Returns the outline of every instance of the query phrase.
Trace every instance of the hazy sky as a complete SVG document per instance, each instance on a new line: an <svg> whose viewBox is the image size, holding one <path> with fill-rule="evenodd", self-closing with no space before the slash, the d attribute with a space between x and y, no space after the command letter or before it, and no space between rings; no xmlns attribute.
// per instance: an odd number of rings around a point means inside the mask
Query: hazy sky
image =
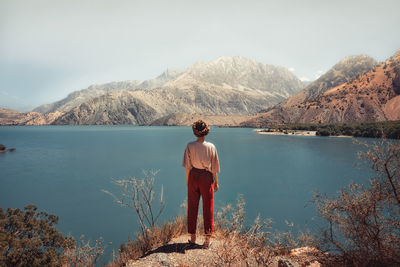
<svg viewBox="0 0 400 267"><path fill-rule="evenodd" d="M73 91L85 88L92 84L123 80L141 80L155 78L167 68L186 68L198 61L209 61L219 57L240 55L267 64L279 65L289 68L300 78L313 80L317 75L326 71L344 57L359 54L366 54L380 61L387 59L400 47L400 0L357 1L347 0L227 0L198 1L184 0L145 0L141 1L101 0L93 1L75 0L0 0L0 106L22 110L28 110L39 105L59 100Z"/></svg>

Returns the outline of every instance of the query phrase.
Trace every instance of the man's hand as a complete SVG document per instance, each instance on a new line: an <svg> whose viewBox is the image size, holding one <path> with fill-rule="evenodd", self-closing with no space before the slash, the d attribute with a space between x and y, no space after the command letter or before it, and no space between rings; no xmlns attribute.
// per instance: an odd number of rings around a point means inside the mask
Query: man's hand
<svg viewBox="0 0 400 267"><path fill-rule="evenodd" d="M214 192L217 192L219 188L219 187L218 183L214 183Z"/></svg>
<svg viewBox="0 0 400 267"><path fill-rule="evenodd" d="M212 173L214 180L214 192L217 192L219 188L218 182L218 178L217 173Z"/></svg>

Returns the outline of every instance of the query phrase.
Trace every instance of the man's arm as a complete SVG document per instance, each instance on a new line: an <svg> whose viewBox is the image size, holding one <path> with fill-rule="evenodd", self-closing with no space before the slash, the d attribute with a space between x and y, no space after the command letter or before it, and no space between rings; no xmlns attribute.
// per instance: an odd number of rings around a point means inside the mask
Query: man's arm
<svg viewBox="0 0 400 267"><path fill-rule="evenodd" d="M217 192L219 188L218 181L218 177L216 172L214 173L212 173L212 174L214 178L214 188L215 192Z"/></svg>
<svg viewBox="0 0 400 267"><path fill-rule="evenodd" d="M186 179L187 185L188 187L189 175L191 169L190 168L186 168Z"/></svg>

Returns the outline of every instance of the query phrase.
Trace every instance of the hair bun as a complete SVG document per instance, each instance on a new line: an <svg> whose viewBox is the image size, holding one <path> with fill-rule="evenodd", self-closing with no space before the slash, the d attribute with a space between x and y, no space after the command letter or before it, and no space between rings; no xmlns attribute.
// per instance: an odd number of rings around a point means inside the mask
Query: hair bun
<svg viewBox="0 0 400 267"><path fill-rule="evenodd" d="M193 133L198 137L206 136L208 133L210 128L208 124L205 122L201 120L197 120L199 121L194 122L192 126Z"/></svg>

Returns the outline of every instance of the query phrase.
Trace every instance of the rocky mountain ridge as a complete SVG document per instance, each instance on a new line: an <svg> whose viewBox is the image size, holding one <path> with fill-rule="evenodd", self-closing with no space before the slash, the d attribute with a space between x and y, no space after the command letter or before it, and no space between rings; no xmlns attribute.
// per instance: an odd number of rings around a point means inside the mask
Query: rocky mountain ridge
<svg viewBox="0 0 400 267"><path fill-rule="evenodd" d="M189 68L180 76L176 79L165 84L166 86L175 87L180 87L184 86L189 82L193 80L200 82L220 86L229 89L235 89L241 91L256 91L263 92L271 96L285 98L299 91L303 86L301 81L288 70L286 68L263 64L253 60L238 56L233 57L222 57L210 62L200 62L196 63Z"/></svg>
<svg viewBox="0 0 400 267"><path fill-rule="evenodd" d="M0 125L45 125L50 124L57 118L63 114L62 112L58 111L52 112L54 113L43 114L36 112L20 112L15 110L0 108Z"/></svg>
<svg viewBox="0 0 400 267"><path fill-rule="evenodd" d="M303 91L270 109L241 124L242 126L261 127L267 127L271 125L293 123L324 123L347 122L373 121L396 120L400 119L400 51L386 61L378 65L372 64L373 62L366 59L364 67L356 69L363 70L371 66L370 70L362 74L356 72L352 72L353 79L340 84L331 81L331 86L326 87L313 97L309 97L311 91L307 88L319 88L312 84Z"/></svg>
<svg viewBox="0 0 400 267"><path fill-rule="evenodd" d="M157 77L151 80L139 81L137 80L106 83L107 84L92 85L85 89L77 91L72 92L65 98L59 101L49 104L45 104L38 107L33 110L33 112L38 112L43 114L48 113L55 112L56 110L64 112L68 111L77 106L89 100L103 95L109 93L107 92L122 90L145 89L150 89L160 87L164 85L167 82L175 78L183 72L180 70L167 69L167 70Z"/></svg>
<svg viewBox="0 0 400 267"><path fill-rule="evenodd" d="M252 60L241 57L222 57L210 62L200 62L193 65L184 71L176 71L168 70L155 79L143 82L135 81L130 81L93 86L86 89L72 93L67 98L47 106L40 107L35 110L50 113L56 111L65 113L55 120L53 124L148 124L157 119L176 113L194 114L199 113L210 115L249 115L278 103L294 93L302 89L303 85L299 79L285 68L262 64Z"/></svg>
<svg viewBox="0 0 400 267"><path fill-rule="evenodd" d="M72 93L65 99L52 104L46 108L57 112L37 113L9 113L5 124L120 124L147 125L187 125L192 118L199 116L205 116L218 125L261 127L285 123L318 123L393 120L399 119L399 103L400 82L399 73L400 49L396 54L384 63L379 64L371 58L364 55L348 57L342 60L318 79L296 94L301 89L302 83L289 71L283 68L266 65L240 57L222 57L210 62L196 63L184 71L168 70L153 80L116 82L102 85L94 85L86 89ZM18 119L11 120L12 114ZM287 95L293 95L283 101Z"/></svg>
<svg viewBox="0 0 400 267"><path fill-rule="evenodd" d="M153 121L168 115L179 113L191 114L196 113L201 113L211 115L234 115L246 113L244 115L255 113L265 106L264 99L260 98L260 94L255 94L247 93L215 86L211 87L198 85L193 87L185 89L175 88L159 88L151 90L135 90L111 92L105 95L90 100L67 112L55 120L52 124L68 124L77 125L100 124L124 124L141 125L152 124Z"/></svg>

